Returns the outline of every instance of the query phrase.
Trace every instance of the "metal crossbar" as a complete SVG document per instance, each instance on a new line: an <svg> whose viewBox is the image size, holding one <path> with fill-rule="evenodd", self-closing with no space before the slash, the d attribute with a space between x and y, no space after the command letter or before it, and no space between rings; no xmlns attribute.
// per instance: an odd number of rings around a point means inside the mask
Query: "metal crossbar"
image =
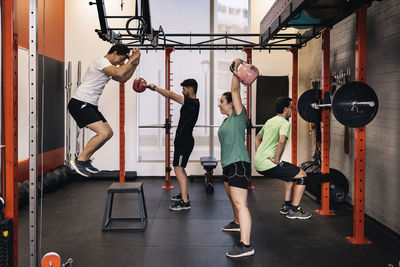
<svg viewBox="0 0 400 267"><path fill-rule="evenodd" d="M99 18L100 28L95 30L102 40L112 43L123 43L130 47L140 47L145 50L163 50L167 47L173 47L177 50L242 50L245 48L249 48L261 50L285 50L294 47L300 47L298 39L303 39L301 35L297 34L279 34L275 35L272 42L260 44L260 34L256 33L251 34L225 33L185 33L165 34L161 26L159 30L150 29L149 30L144 17L139 15L127 16L114 16L106 15L105 5L103 0L99 0L95 3L91 3L92 5L96 4ZM126 27L109 27L108 21L111 19L125 22ZM130 27L131 21L133 25L135 20L137 25L134 27ZM256 42L250 39L256 37Z"/></svg>

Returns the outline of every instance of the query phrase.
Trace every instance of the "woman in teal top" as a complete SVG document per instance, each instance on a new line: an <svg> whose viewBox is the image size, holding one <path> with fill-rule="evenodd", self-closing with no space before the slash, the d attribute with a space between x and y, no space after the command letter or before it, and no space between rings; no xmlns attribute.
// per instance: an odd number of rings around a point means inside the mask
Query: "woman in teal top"
<svg viewBox="0 0 400 267"><path fill-rule="evenodd" d="M251 168L249 156L245 146L245 132L247 119L246 112L241 100L239 79L233 74L231 88L231 92L225 92L221 97L218 106L220 109L221 113L228 116L223 122L218 131L218 135L221 146L221 164L223 168L224 186L232 205L234 220L228 224L222 227L223 231L240 232L240 243L225 253L230 257L240 257L254 255L255 251L250 242L251 222L251 216L247 204L247 196L248 182L251 175ZM241 62L241 59L235 59L232 64L236 71Z"/></svg>

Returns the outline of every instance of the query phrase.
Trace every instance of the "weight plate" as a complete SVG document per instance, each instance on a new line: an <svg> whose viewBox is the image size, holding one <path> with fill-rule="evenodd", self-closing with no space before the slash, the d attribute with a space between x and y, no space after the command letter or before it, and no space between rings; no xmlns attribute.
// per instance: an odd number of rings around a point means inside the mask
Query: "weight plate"
<svg viewBox="0 0 400 267"><path fill-rule="evenodd" d="M318 103L321 98L321 91L317 89L311 89L306 91L299 97L299 99L297 105L299 115L306 121L309 122L315 123L321 121L321 110L312 108L311 105L313 103Z"/></svg>
<svg viewBox="0 0 400 267"><path fill-rule="evenodd" d="M345 201L346 196L343 189L339 187L333 187L335 188L330 188L330 202L334 204L340 204Z"/></svg>
<svg viewBox="0 0 400 267"><path fill-rule="evenodd" d="M346 197L349 191L349 183L346 177L343 173L336 169L332 168L330 168L330 176L329 178L331 183L335 184L336 187L339 187L343 189L345 195Z"/></svg>
<svg viewBox="0 0 400 267"><path fill-rule="evenodd" d="M318 173L318 169L320 171L321 169L321 165L320 167L319 163L316 163L312 165L308 168L307 167L306 173Z"/></svg>
<svg viewBox="0 0 400 267"><path fill-rule="evenodd" d="M377 113L379 105L378 99L376 94L372 88L366 84L361 82L351 82L345 84L338 89L333 96L332 103L332 111L336 119L342 124L348 127L356 128L359 127L364 126L373 120ZM375 103L373 107L366 105L353 105L354 102L369 102L372 101Z"/></svg>
<svg viewBox="0 0 400 267"><path fill-rule="evenodd" d="M316 164L320 164L318 162L312 161L307 161L299 165L299 168L303 169L305 171L311 166Z"/></svg>
<svg viewBox="0 0 400 267"><path fill-rule="evenodd" d="M330 186L330 203L336 205L340 204L345 201L347 195L349 191L349 184L347 179L345 175L336 169L330 168L329 178ZM312 183L306 185L306 190L315 197L318 202L320 201L321 197L321 183ZM313 164L310 168L314 168ZM315 171L321 171L316 169Z"/></svg>

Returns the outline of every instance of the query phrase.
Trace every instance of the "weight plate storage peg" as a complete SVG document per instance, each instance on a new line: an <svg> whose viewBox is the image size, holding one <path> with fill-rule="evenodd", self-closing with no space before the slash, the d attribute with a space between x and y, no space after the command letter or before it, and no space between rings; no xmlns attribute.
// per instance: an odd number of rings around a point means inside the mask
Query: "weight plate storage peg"
<svg viewBox="0 0 400 267"><path fill-rule="evenodd" d="M378 99L376 94L372 88L366 84L361 82L351 82L345 84L338 89L333 96L332 101L332 110L333 114L338 121L345 126L355 128L367 125L370 122L374 119L377 113L379 105Z"/></svg>

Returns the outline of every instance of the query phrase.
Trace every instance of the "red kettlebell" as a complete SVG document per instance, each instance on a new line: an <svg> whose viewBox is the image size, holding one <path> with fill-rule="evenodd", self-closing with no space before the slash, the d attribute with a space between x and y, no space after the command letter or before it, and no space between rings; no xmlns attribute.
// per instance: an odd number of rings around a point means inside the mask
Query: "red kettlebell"
<svg viewBox="0 0 400 267"><path fill-rule="evenodd" d="M147 82L142 78L136 78L133 83L133 87L132 85L134 91L138 93L141 93L146 90L147 86Z"/></svg>

